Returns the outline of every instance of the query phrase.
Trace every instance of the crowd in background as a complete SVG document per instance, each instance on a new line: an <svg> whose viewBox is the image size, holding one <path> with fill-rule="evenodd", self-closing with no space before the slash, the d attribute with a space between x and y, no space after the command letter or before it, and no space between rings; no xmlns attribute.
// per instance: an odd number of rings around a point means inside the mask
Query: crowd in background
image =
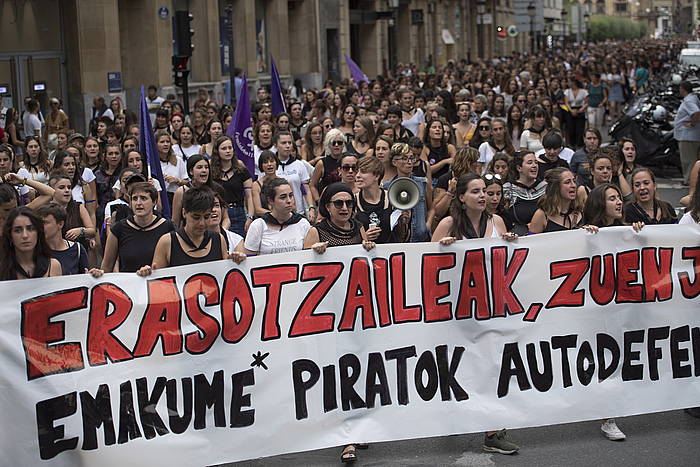
<svg viewBox="0 0 700 467"><path fill-rule="evenodd" d="M255 172L249 172L226 133L235 109L215 103L206 90L201 90L188 116L175 96L161 97L155 85L148 88L147 102L164 179L154 179L140 146L137 116L117 97L108 102L96 96L88 136L73 132L58 99L51 99L51 110L42 113L36 99L27 99L25 110L1 109L0 182L0 280L121 271L149 275L153 269L230 258L240 263L248 256L312 248L320 254L337 245L361 244L369 250L377 243L426 242L449 244L456 240L493 237L514 241L518 236L583 228L593 232L608 226L629 225L638 230L648 224L678 223L676 208L659 196L653 171L636 163L636 142L628 138L605 145L604 130L619 117L626 102L678 55L682 42L667 40L593 44L564 51L547 50L538 55L521 54L473 63L460 60L437 70L404 65L367 83L327 82L322 89L304 89L298 81L286 91L286 112L273 115L268 88L260 87L252 104ZM394 209L387 192L394 181L406 177L416 184L418 202L412 209ZM700 222L700 196L697 188L698 163L687 174L689 189L680 223ZM487 433L484 447L498 452L516 449L500 432ZM624 435L610 419L601 428L609 439L622 439ZM164 218L160 192L166 191L173 215ZM695 126L700 115L690 114L678 125ZM343 450L343 459L354 459L356 444Z"/></svg>

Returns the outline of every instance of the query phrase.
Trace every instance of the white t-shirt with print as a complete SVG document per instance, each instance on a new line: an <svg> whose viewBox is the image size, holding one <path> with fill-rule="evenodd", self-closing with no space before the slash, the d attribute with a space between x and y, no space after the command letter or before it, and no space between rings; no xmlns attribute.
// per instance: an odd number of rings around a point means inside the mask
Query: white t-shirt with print
<svg viewBox="0 0 700 467"><path fill-rule="evenodd" d="M311 226L307 219L303 218L298 222L294 224L284 226L282 230L271 229L267 224L263 218L258 218L252 222L246 235L244 244L246 249L252 251L257 251L259 255L299 251L303 249L304 239Z"/></svg>

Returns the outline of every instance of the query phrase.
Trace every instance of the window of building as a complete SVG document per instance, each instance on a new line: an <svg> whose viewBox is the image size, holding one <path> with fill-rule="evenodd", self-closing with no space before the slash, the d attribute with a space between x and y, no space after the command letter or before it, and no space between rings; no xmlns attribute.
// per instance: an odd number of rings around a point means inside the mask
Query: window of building
<svg viewBox="0 0 700 467"><path fill-rule="evenodd" d="M615 6L615 11L618 13L626 13L627 11L627 3L616 3Z"/></svg>

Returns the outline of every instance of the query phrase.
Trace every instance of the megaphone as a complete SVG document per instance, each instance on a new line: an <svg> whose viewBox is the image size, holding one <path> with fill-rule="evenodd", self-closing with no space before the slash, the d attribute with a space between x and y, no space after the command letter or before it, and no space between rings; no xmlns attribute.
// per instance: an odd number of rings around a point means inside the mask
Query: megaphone
<svg viewBox="0 0 700 467"><path fill-rule="evenodd" d="M417 182L408 177L401 177L392 182L388 190L389 201L394 208L401 210L410 210L418 203L420 196L420 191Z"/></svg>

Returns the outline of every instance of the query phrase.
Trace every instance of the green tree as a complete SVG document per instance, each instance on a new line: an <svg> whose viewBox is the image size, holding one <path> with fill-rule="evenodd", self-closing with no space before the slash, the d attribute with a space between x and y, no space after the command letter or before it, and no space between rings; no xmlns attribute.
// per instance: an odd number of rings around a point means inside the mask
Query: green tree
<svg viewBox="0 0 700 467"><path fill-rule="evenodd" d="M589 21L590 39L594 41L600 41L608 39L632 39L641 38L646 35L646 24L635 22L628 18L606 16L604 15L596 15L591 17Z"/></svg>

